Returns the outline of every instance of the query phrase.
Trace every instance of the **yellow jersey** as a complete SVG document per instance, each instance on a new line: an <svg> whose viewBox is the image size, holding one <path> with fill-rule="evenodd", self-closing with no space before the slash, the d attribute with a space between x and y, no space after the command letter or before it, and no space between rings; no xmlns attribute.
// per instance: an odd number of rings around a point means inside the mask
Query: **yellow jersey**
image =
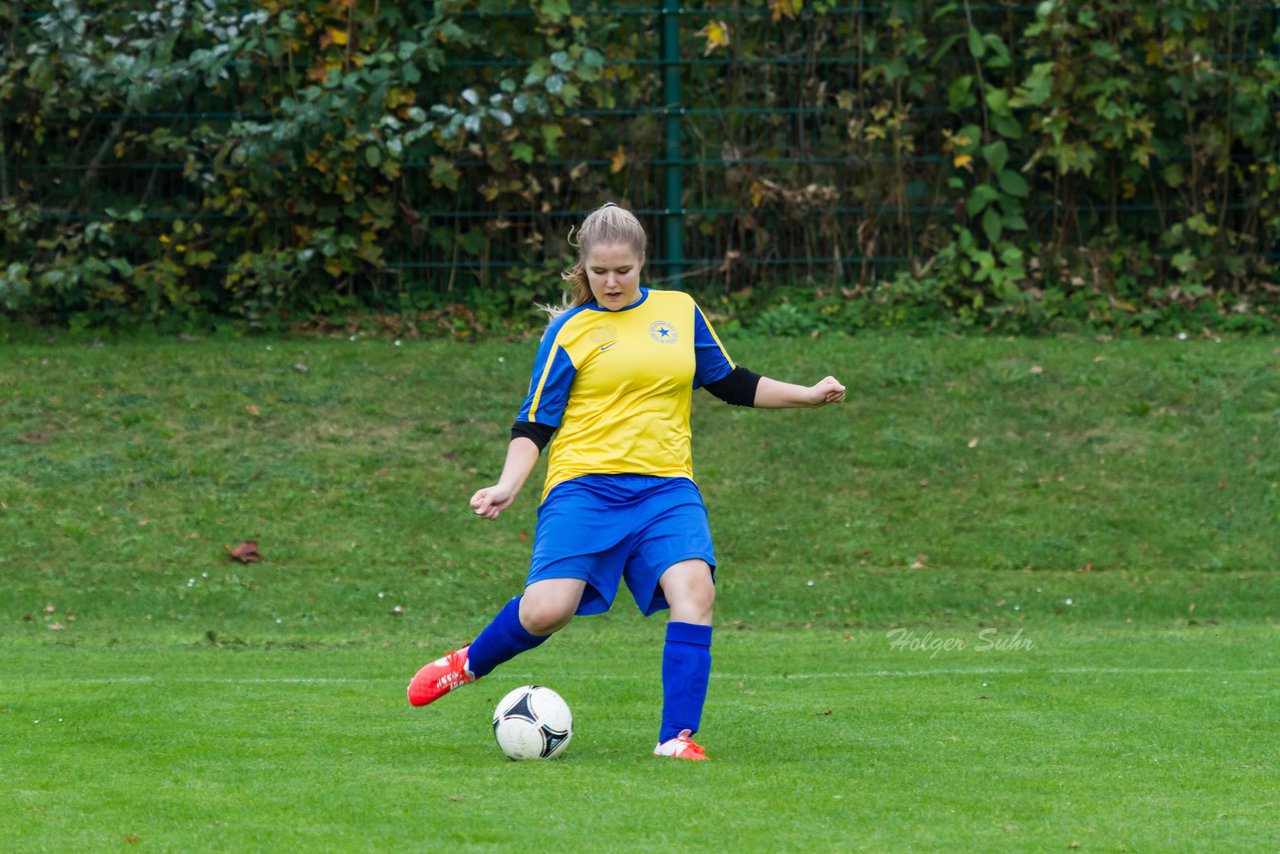
<svg viewBox="0 0 1280 854"><path fill-rule="evenodd" d="M682 292L641 288L639 301L623 309L611 312L592 302L567 311L552 320L539 345L527 397L516 420L557 428L550 452L543 500L558 483L588 474L637 474L692 478L691 436L689 424L692 390L725 377L736 367L693 298Z"/></svg>

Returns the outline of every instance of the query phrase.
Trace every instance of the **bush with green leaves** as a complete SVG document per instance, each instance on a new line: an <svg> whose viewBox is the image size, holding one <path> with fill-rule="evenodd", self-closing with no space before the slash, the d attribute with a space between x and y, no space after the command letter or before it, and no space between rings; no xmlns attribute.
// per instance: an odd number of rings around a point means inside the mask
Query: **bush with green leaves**
<svg viewBox="0 0 1280 854"><path fill-rule="evenodd" d="M1034 9L886 0L878 8L772 0L682 8L681 199L674 210L664 196L666 107L654 9L540 0L519 8L478 0L409 4L269 0L250 8L217 0L162 0L143 9L114 0L52 0L38 7L0 4L8 29L0 49L0 308L8 317L92 326L196 326L229 316L254 327L369 309L408 313L462 302L485 315L530 323L530 305L558 300L569 226L605 199L638 209L653 233L650 280L668 287L664 222L679 213L691 273L678 283L780 334L907 324L1030 331L1081 324L1112 328L1275 330L1280 232L1280 16L1270 4L1196 0L1045 0Z"/></svg>
<svg viewBox="0 0 1280 854"><path fill-rule="evenodd" d="M429 163L428 194L453 193L460 178L456 162L487 138L492 154L526 162L557 144L556 122L583 86L601 75L602 55L579 42L551 52L542 66L499 77L491 87L462 86L434 103L418 103L424 75L443 77L447 56L480 45L483 33L462 27L450 10L416 19L394 9L356 13L345 2L227 12L211 2L163 0L147 15L109 6L93 12L69 0L55 0L52 11L24 22L25 49L14 48L0 84L6 118L3 204L5 256L25 259L7 265L0 280L0 302L6 311L45 319L86 318L88 323L114 325L134 321L191 323L208 313L235 313L254 325L280 323L299 313L324 313L398 297L396 278L388 273L384 248L391 237L465 244L475 235L420 233L418 213L405 201L404 170L416 158ZM39 179L50 170L79 176L78 182Z"/></svg>

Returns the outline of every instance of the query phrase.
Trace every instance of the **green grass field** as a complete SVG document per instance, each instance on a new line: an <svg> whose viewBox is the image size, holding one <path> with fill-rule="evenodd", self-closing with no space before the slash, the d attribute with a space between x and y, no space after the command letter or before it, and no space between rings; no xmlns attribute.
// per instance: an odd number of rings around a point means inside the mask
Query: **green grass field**
<svg viewBox="0 0 1280 854"><path fill-rule="evenodd" d="M711 514L720 562L715 667L702 738L712 763L664 763L646 756L656 735L662 620L641 620L623 594L611 615L579 620L546 645L426 710L407 706L403 685L420 663L473 636L521 583L531 546L537 484L494 524L471 518L465 500L498 473L509 424L523 394L534 345L266 339L8 346L0 357L0 850L539 850L934 850L1273 851L1280 847L1280 533L1280 344L1272 340L1112 341L870 338L727 342L738 361L773 377L810 382L833 372L850 387L850 404L811 413L730 409L697 393L694 459ZM493 746L488 715L500 695L526 681L552 685L574 708L577 734L564 760L511 764ZM236 564L224 546L256 539L264 562Z"/></svg>

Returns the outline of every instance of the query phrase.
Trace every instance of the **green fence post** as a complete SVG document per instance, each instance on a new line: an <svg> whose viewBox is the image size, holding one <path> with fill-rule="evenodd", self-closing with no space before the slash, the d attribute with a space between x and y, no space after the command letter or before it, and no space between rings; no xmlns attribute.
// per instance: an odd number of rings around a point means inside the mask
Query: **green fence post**
<svg viewBox="0 0 1280 854"><path fill-rule="evenodd" d="M682 125L680 49L679 44L681 10L679 0L664 0L662 11L662 45L665 148L665 200L664 221L666 276L672 287L683 289L684 258L683 235L682 171L680 166Z"/></svg>

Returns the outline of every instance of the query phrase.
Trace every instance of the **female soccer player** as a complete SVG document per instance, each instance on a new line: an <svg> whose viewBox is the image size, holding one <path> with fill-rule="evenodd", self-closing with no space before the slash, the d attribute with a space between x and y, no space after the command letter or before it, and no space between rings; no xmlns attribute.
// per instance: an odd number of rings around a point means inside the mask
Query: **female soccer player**
<svg viewBox="0 0 1280 854"><path fill-rule="evenodd" d="M421 668L407 687L410 703L423 706L545 641L577 615L607 612L623 578L644 615L669 608L662 666L663 713L655 756L705 760L705 752L691 737L698 730L709 681L715 560L705 507L691 477L690 412L692 390L702 386L729 404L770 408L817 407L845 400L845 387L830 375L809 388L776 381L734 365L694 300L685 293L640 287L647 237L639 221L625 209L609 203L587 216L577 233L578 262L565 276L572 286L566 308L554 313L536 356L528 395L516 418L499 482L476 492L469 503L477 515L492 520L511 505L554 434L526 586L470 644Z"/></svg>

